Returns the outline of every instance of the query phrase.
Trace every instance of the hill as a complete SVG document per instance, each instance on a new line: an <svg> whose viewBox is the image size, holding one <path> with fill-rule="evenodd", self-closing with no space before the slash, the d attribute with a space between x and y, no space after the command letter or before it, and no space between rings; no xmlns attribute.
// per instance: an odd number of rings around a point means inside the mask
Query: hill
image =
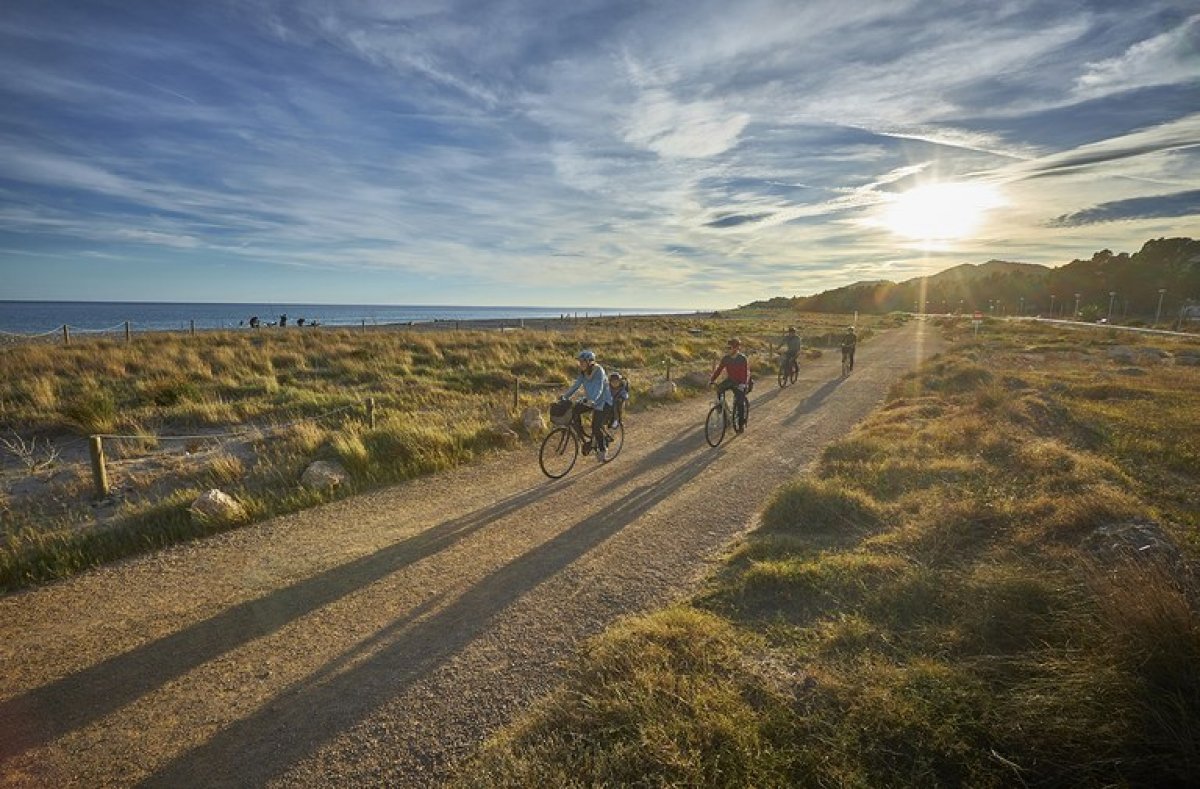
<svg viewBox="0 0 1200 789"><path fill-rule="evenodd" d="M978 311L999 314L1069 315L1074 311L1106 314L1111 301L1114 316L1154 318L1162 288L1163 316L1175 316L1183 305L1200 301L1200 242L1189 238L1166 238L1147 241L1139 252L1114 254L1111 250L1101 250L1086 260L1074 260L1060 267L996 260L980 264L960 264L936 274L895 283L890 281L859 282L806 297L776 298L747 305L751 307L790 307L800 311L846 313L855 312L923 311L934 312Z"/></svg>

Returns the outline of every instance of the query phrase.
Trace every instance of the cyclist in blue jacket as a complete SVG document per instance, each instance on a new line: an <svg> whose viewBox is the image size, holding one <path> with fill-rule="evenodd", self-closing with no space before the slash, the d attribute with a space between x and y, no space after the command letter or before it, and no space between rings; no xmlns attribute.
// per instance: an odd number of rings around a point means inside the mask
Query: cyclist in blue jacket
<svg viewBox="0 0 1200 789"><path fill-rule="evenodd" d="M603 427L605 412L612 406L612 398L605 371L596 361L596 355L593 351L584 349L577 356L579 374L574 383L560 398L568 399L582 387L586 396L574 405L573 419L577 429L582 429L581 415L590 411L592 414L591 430L596 444L596 456L599 462L607 461L607 449ZM584 449L585 454L592 448L585 442Z"/></svg>

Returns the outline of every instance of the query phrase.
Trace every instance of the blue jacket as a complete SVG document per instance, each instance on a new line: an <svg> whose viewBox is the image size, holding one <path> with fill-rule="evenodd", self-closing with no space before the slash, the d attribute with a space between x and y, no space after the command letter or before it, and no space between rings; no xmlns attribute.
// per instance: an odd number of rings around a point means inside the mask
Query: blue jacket
<svg viewBox="0 0 1200 789"><path fill-rule="evenodd" d="M592 403L594 408L599 409L612 404L611 392L607 384L607 375L605 371L598 363L592 366L590 374L580 373L571 388L565 392L563 396L569 398L582 386L586 396Z"/></svg>

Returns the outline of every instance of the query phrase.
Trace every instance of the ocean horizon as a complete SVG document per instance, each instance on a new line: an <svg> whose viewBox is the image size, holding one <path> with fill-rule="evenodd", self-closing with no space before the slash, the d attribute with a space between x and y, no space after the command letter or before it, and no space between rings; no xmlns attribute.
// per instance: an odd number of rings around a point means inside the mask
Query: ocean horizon
<svg viewBox="0 0 1200 789"><path fill-rule="evenodd" d="M433 305L343 305L288 303L218 303L0 300L0 333L30 336L60 331L65 324L74 332L102 332L122 329L128 320L132 331L160 331L189 330L193 324L197 330L232 329L248 326L252 317L257 317L262 325L277 324L286 315L287 325L296 325L301 318L306 325L315 323L326 326L376 326L439 321L556 318L564 315L584 317L659 314L691 314L694 310L663 308L635 308Z"/></svg>

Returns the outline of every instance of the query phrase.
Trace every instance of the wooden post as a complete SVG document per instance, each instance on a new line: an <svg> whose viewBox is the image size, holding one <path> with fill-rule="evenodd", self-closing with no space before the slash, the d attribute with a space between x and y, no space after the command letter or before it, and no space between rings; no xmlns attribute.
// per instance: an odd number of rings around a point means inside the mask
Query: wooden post
<svg viewBox="0 0 1200 789"><path fill-rule="evenodd" d="M131 329L129 321L125 321L124 324L125 341L128 343L131 342Z"/></svg>
<svg viewBox="0 0 1200 789"><path fill-rule="evenodd" d="M62 329L63 337L65 346L70 346L70 337L69 328L67 324L63 324Z"/></svg>
<svg viewBox="0 0 1200 789"><path fill-rule="evenodd" d="M671 380L671 359L668 357L666 361L666 380L669 381Z"/></svg>
<svg viewBox="0 0 1200 789"><path fill-rule="evenodd" d="M190 335L193 336L195 335L195 323L193 318L189 323L190 323Z"/></svg>
<svg viewBox="0 0 1200 789"><path fill-rule="evenodd" d="M367 410L368 424L370 429L374 430L376 426L376 411L375 398L370 396L367 400Z"/></svg>
<svg viewBox="0 0 1200 789"><path fill-rule="evenodd" d="M92 434L89 438L91 461L96 498L105 498L108 494L109 486L105 464L105 460L101 436Z"/></svg>
<svg viewBox="0 0 1200 789"><path fill-rule="evenodd" d="M455 329L456 331L460 330L460 321L456 319L455 324L456 324Z"/></svg>
<svg viewBox="0 0 1200 789"><path fill-rule="evenodd" d="M362 319L362 328L365 333L366 325L365 319Z"/></svg>
<svg viewBox="0 0 1200 789"><path fill-rule="evenodd" d="M520 387L519 380L519 376L514 376L513 399L513 407L514 411L518 408L519 402Z"/></svg>

